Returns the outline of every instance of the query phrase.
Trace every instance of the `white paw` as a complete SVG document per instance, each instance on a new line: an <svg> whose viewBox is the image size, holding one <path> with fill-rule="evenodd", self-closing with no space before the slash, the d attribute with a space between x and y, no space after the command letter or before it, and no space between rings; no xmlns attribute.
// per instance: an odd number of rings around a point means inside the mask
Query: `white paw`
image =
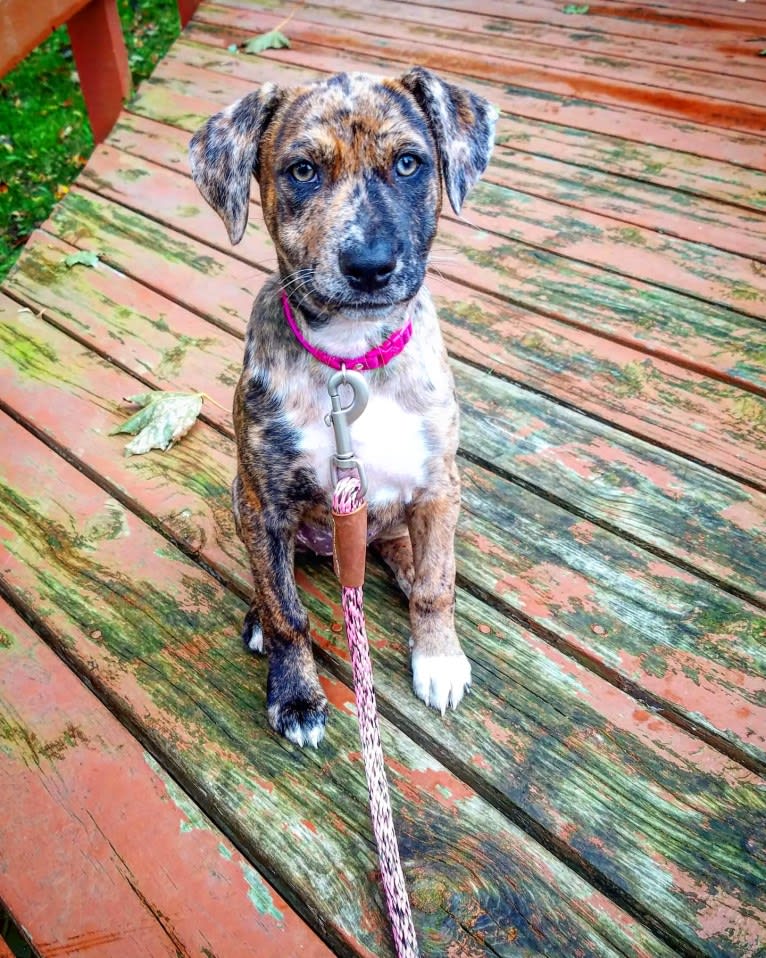
<svg viewBox="0 0 766 958"><path fill-rule="evenodd" d="M314 705L303 703L285 708L275 705L269 707L268 712L269 721L274 729L294 744L300 747L310 745L317 748L324 737L327 714L327 700L321 699Z"/></svg>
<svg viewBox="0 0 766 958"><path fill-rule="evenodd" d="M429 706L438 710L444 715L449 704L454 710L471 684L471 669L470 662L464 654L431 656L424 654L418 654L416 650L412 656L413 687L415 694Z"/></svg>
<svg viewBox="0 0 766 958"><path fill-rule="evenodd" d="M250 651L259 653L263 653L263 633L260 625L255 625L250 629L250 633L246 640L245 644Z"/></svg>

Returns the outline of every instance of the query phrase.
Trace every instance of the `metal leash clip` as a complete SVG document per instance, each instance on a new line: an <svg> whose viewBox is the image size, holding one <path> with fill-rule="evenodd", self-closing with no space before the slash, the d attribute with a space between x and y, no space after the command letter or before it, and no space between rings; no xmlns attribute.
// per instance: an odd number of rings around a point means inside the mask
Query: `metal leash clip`
<svg viewBox="0 0 766 958"><path fill-rule="evenodd" d="M369 393L367 384L362 374L345 368L335 373L328 380L328 388L332 409L325 419L327 426L332 425L334 431L336 451L331 458L331 469L333 482L337 483L341 471L356 470L360 481L361 495L365 496L367 489L367 481L363 463L354 455L349 427L364 411L368 403ZM348 385L354 394L349 406L342 406L340 394L340 385Z"/></svg>

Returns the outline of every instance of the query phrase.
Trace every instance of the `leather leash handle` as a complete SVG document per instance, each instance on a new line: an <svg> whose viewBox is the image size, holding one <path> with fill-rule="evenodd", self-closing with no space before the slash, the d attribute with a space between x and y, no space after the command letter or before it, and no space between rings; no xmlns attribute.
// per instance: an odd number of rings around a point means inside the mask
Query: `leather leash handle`
<svg viewBox="0 0 766 958"><path fill-rule="evenodd" d="M348 588L361 588L364 584L367 544L367 505L364 501L358 508L347 514L341 514L333 510L332 514L333 526L333 563L335 572L342 586Z"/></svg>

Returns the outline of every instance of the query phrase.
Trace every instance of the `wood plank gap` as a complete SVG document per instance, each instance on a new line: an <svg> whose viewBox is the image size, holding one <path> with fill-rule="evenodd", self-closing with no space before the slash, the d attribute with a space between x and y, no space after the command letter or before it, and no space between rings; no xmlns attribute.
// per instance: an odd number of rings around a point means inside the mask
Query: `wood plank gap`
<svg viewBox="0 0 766 958"><path fill-rule="evenodd" d="M555 50L580 54L618 58L622 61L667 69L681 66L678 56L662 56L662 50L677 50L679 42L659 37L650 41L640 41L642 54L638 55L624 43L615 50L607 44L613 37L619 45L619 37L595 29L578 31L574 23L570 26L545 22L539 26L551 32L544 38L531 35L530 25L526 25L526 34L505 32L499 26L494 29L481 21L482 15L472 11L457 11L451 6L444 10L453 22L440 28L474 37L495 40L507 39L517 44L528 41L540 47L549 47ZM413 5L390 1L384 8L362 3L357 8L334 3L333 0L311 0L311 5L300 7L301 15L311 20L310 8L329 8L336 12L351 15L362 12L368 15L407 27L413 24L423 26L423 19L410 14ZM716 51L695 46L695 53L705 52L709 55L701 63L698 55L692 64L682 64L683 71L704 74L751 80L764 80L756 64L728 61ZM607 43L599 49L580 45L566 33L597 34ZM216 0L219 4L245 10L252 10L254 5L240 0ZM504 58L515 59L503 52L502 43L494 43L491 51ZM496 24L506 23L511 18L493 14L491 20ZM726 67L732 67L737 70L750 72L727 72ZM458 36L454 41L457 49L461 49ZM659 48L659 55L655 55L649 44L654 48ZM525 64L536 61L524 59Z"/></svg>
<svg viewBox="0 0 766 958"><path fill-rule="evenodd" d="M244 833L229 825L227 818L217 816L203 787L184 772L181 764L174 761L171 752L166 756L158 749L139 723L133 720L128 710L123 707L119 697L109 689L108 681L101 682L96 672L86 673L59 637L0 573L0 595L37 634L83 684L99 700L174 782L178 788L187 794L262 877L333 951L338 958L359 958L358 954L323 924L305 905L302 899L268 864L253 853ZM215 715L208 715L215 722Z"/></svg>
<svg viewBox="0 0 766 958"><path fill-rule="evenodd" d="M731 375L706 362L702 362L686 357L680 352L653 345L649 339L645 341L606 330L537 304L533 308L528 301L517 299L510 293L502 292L451 271L448 262L429 269L429 276L442 276L466 288L502 303L507 303L521 309L625 347L744 391L766 398L766 387L744 378ZM237 249L209 243L194 232L192 227L185 228L183 222L174 222L169 226L168 222L143 204L131 202L129 192L118 195L111 191L104 199L164 226L196 242L202 242L268 275L272 270L238 252ZM636 280L637 277L611 266L593 263L562 250L554 250L555 254L570 262L628 280ZM552 250L546 245L516 238L487 226L480 227L484 233L506 240L522 248L550 254ZM679 290L648 277L639 280L651 288L664 290L674 295L681 295L695 302L707 304L713 302L702 295L689 290ZM763 323L766 335L766 322L761 317L745 313L728 303L712 303L746 320ZM445 210L441 218L459 226L471 226L470 220L456 216ZM81 178L76 188L87 194L102 197L97 188ZM250 200L251 210L260 212L260 205L256 197ZM144 163L163 171L169 168L144 159ZM109 147L119 154L130 156L135 155L116 147ZM228 331L233 329L211 318L216 324ZM185 171L175 171L188 180L189 176Z"/></svg>
<svg viewBox="0 0 766 958"><path fill-rule="evenodd" d="M131 376L153 391L164 391L151 378L142 375L139 371L124 364L115 356L95 343L80 335L74 329L59 321L49 309L27 294L23 294L14 288L2 287L2 293L19 304L22 308L30 308L40 318L87 349L91 351L115 367ZM234 431L206 413L204 404L198 419L228 438L234 439ZM207 321L209 317L200 317ZM71 247L74 252L77 247Z"/></svg>
<svg viewBox="0 0 766 958"><path fill-rule="evenodd" d="M585 415L601 424L624 433L636 439L659 448L679 458L684 459L706 469L761 492L766 492L766 476L763 482L739 475L722 467L708 462L655 438L650 439L629 427L612 421L605 416L590 410L584 410L571 401L566 400L543 390L493 367L491 369L479 362L448 350L449 355L481 372L502 380L532 394L540 396L566 409Z"/></svg>
<svg viewBox="0 0 766 958"><path fill-rule="evenodd" d="M766 611L766 601L742 590L684 559L669 552L654 543L643 539L631 532L559 496L550 490L509 471L496 463L483 458L461 444L458 449L461 458L527 491L648 552L695 577L705 580L715 587L741 600ZM761 771L766 772L766 766Z"/></svg>
<svg viewBox="0 0 766 958"><path fill-rule="evenodd" d="M706 98L705 102L729 113L721 121L710 117L701 123L697 119L699 104L694 94L683 90L667 92L661 85L622 81L623 96L608 89L616 81L608 75L594 74L582 71L559 71L546 86L535 80L529 80L522 88L533 94L572 95L572 86L583 77L587 77L596 90L588 95L576 94L579 101L596 106L616 106L622 109L633 109L626 94L633 90L655 91L665 99L665 107L652 109L643 101L640 111L649 116L657 116L676 121L693 121L713 131L733 130L759 138L763 137L763 108L758 105L717 98ZM422 64L440 72L446 68L443 63L455 61L454 48L407 39L396 38L399 47L392 54L400 61L418 59ZM492 69L506 66L510 83L513 66L544 72L549 68L519 60L505 60L498 56L472 54L470 62L464 62L459 71L463 76L485 81L493 79ZM347 50L331 25L310 21L292 20L292 32L300 42L332 50L341 57ZM227 46L238 35L246 35L250 29L221 22L228 10L209 4L201 8L193 24L217 28L228 41L221 44ZM346 42L357 53L372 53L363 46L374 47L374 55L386 58L387 47L379 46L379 37L373 32L365 33L355 23L355 30L343 35ZM256 14L269 25L281 22L278 15L260 9Z"/></svg>
<svg viewBox="0 0 766 958"><path fill-rule="evenodd" d="M331 28L353 23L353 32L376 38L383 36L393 43L419 44L424 42L418 35L417 26L423 26L416 21L384 15L387 7L378 7L375 15L366 9L345 10L321 3L300 7L299 16L304 23ZM485 53L493 59L524 69L551 69L561 75L576 74L578 78L587 77L599 83L615 83L615 70L597 63L598 57L571 45L567 48L540 41L531 41L527 47L548 48L552 51L568 49L574 56L572 65L546 58L546 50L540 49L537 55L522 50L511 54L498 43L491 43ZM635 74L627 80L633 88L656 91L682 97L696 96L696 88L704 88L706 76L726 76L720 71L702 71L695 67L684 67L617 54L609 54L605 50L604 55L623 62L624 68L631 72L632 65L659 68L647 71L645 76ZM478 44L471 43L468 37L482 38L482 34L434 25L434 29L428 39L428 46L465 55L478 52ZM718 103L757 108L766 92L759 87L763 78L739 77L739 87L731 90L717 90L709 99ZM237 0L215 0L211 5L220 10L240 11L245 17L269 14L277 18L280 12ZM209 13L207 3L199 11L199 21L205 22ZM743 89L749 89L750 99L744 99ZM351 14L354 20L343 19L343 13ZM483 40L498 38L484 33ZM340 33L337 50L343 50Z"/></svg>
<svg viewBox="0 0 766 958"><path fill-rule="evenodd" d="M535 635L543 641L597 676L630 696L677 727L698 739L754 773L762 776L766 774L766 761L759 761L723 738L688 719L663 700L594 657L588 655L541 625L518 609L504 602L498 597L458 571L456 583L468 593Z"/></svg>
<svg viewBox="0 0 766 958"><path fill-rule="evenodd" d="M23 925L15 917L4 901L0 898L0 926L7 938L9 931L13 933L15 937L22 941L29 952L31 958L43 958L39 951L33 945ZM6 940L0 937L0 946L4 946L7 950L7 954L14 958L14 952L12 952ZM2 947L0 947L0 958L5 958Z"/></svg>
<svg viewBox="0 0 766 958"><path fill-rule="evenodd" d="M551 833L489 783L478 776L470 764L461 760L456 753L444 748L438 739L391 706L382 697L377 703L380 714L415 741L459 778L475 790L478 795L498 810L510 821L570 868L582 878L655 934L683 958L709 958L704 952L694 947L684 940L658 916L651 912L587 862L575 849ZM341 681L348 682L351 671L322 649L314 645L314 650L318 660Z"/></svg>
<svg viewBox="0 0 766 958"><path fill-rule="evenodd" d="M581 878L647 928L683 958L708 958L703 951L694 947L663 921L592 866L573 848L551 833L488 783L478 781L470 766L442 747L438 740L380 697L377 702L380 714L467 784L481 797ZM343 943L325 934L318 922L312 922L310 913L300 907L301 902L268 866L249 851L247 840L214 815L216 811L208 805L206 793L170 759L166 762L140 727L120 705L119 698L111 694L106 683L102 684L95 673L91 676L81 672L76 658L70 657L64 644L0 573L0 595L45 642L83 683L140 743L175 782L208 816L216 826L257 869L262 876L341 958L358 958L356 952L344 949ZM349 685L352 670L314 642L313 647L316 659L344 684ZM13 416L14 420L58 453L49 438L27 424L23 417ZM217 718L200 701L194 702L215 723ZM99 486L115 497L119 491L101 481ZM62 456L89 478L88 470ZM131 502L122 496L119 501L134 512ZM169 542L178 545L163 529L157 529ZM6 411L0 399L0 409Z"/></svg>

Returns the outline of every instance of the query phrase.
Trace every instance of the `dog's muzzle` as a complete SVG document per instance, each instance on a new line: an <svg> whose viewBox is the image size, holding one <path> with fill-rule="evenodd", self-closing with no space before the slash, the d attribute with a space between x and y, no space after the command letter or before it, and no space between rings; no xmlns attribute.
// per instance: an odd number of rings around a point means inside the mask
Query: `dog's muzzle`
<svg viewBox="0 0 766 958"><path fill-rule="evenodd" d="M387 286L396 269L398 258L398 252L393 242L389 238L381 237L366 245L357 245L339 251L339 266L342 274L354 291L366 293L376 292Z"/></svg>

